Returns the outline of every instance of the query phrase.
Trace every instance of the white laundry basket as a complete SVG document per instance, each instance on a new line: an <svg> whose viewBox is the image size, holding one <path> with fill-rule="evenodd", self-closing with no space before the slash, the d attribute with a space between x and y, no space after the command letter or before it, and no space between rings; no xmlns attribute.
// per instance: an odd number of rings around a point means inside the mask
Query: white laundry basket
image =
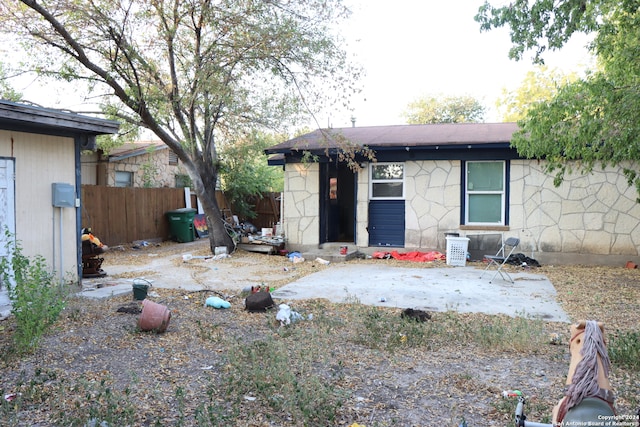
<svg viewBox="0 0 640 427"><path fill-rule="evenodd" d="M465 266L467 257L469 238L463 237L456 237L446 236L446 261L447 265L460 266Z"/></svg>

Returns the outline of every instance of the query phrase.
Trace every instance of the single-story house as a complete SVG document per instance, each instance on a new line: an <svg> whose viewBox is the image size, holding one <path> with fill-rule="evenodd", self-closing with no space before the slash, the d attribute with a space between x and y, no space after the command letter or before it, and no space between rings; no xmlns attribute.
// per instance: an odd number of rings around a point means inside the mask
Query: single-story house
<svg viewBox="0 0 640 427"><path fill-rule="evenodd" d="M0 223L9 230L22 247L23 254L29 257L41 255L62 278L76 280L81 276L81 180L80 153L84 150L95 150L96 135L117 133L119 126L117 122L67 112L0 100ZM0 256L7 256L5 235L3 231L0 235Z"/></svg>
<svg viewBox="0 0 640 427"><path fill-rule="evenodd" d="M101 150L93 152L83 152L81 157L82 167L82 183L89 185L102 185L116 187L182 188L190 186L190 178L176 155L167 145L160 141L154 140L150 141L139 141L127 143L112 149L107 154Z"/></svg>
<svg viewBox="0 0 640 427"><path fill-rule="evenodd" d="M289 247L293 250L306 251L336 243L362 249L402 248L406 251L446 250L446 234L468 237L472 258L479 259L484 254L496 253L502 239L512 236L520 238L518 251L543 263L620 264L637 257L640 243L640 210L635 189L629 187L620 169L613 168L569 175L559 187L554 186L553 177L543 171L543 161L521 158L511 144L511 137L518 128L516 123L465 123L360 127L316 130L266 149L270 164L283 166L285 173L283 228ZM376 160L356 156L356 170L347 166L340 154L344 142L373 150Z"/></svg>

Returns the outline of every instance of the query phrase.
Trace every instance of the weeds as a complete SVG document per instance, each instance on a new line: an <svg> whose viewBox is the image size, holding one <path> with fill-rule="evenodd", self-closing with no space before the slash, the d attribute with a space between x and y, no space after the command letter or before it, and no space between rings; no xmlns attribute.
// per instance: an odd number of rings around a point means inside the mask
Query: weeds
<svg viewBox="0 0 640 427"><path fill-rule="evenodd" d="M214 342L219 340L223 334L223 333L219 325L211 324L206 323L196 319L196 329L198 333L198 337L204 341L210 341Z"/></svg>
<svg viewBox="0 0 640 427"><path fill-rule="evenodd" d="M303 425L333 425L339 408L343 405L344 394L331 382L313 374L312 365L317 355L317 351L305 345L294 345L300 338L292 336L287 340L265 339L246 344L237 343L228 353L227 371L222 386L227 396L238 396L233 406L238 406L245 400L256 402L252 410L258 411L262 404L279 413L286 413Z"/></svg>
<svg viewBox="0 0 640 427"><path fill-rule="evenodd" d="M12 304L12 310L17 326L13 339L13 349L7 349L6 356L12 352L19 355L33 350L46 330L54 323L65 306L65 297L64 288L56 284L54 273L47 267L45 259L41 256L29 257L25 256L19 243L13 239L9 232L5 231L7 243L6 247L9 256L0 260L0 281L8 290L8 294Z"/></svg>
<svg viewBox="0 0 640 427"><path fill-rule="evenodd" d="M354 342L371 348L382 349L390 351L405 347L423 347L432 348L454 341L473 343L483 348L500 351L535 352L545 341L547 335L543 321L519 316L513 318L505 316L487 316L483 322L467 322L463 316L451 311L435 314L433 320L425 322L418 322L412 319L405 319L377 307L359 306L359 314L362 319L360 329L351 337Z"/></svg>
<svg viewBox="0 0 640 427"><path fill-rule="evenodd" d="M524 409L527 419L534 420L538 423L551 424L551 408L546 404L535 397L526 399L526 404ZM505 419L515 419L515 412L518 402L518 397L500 397L490 403L497 413L504 414ZM507 425L513 425L512 423Z"/></svg>
<svg viewBox="0 0 640 427"><path fill-rule="evenodd" d="M617 331L616 333L611 335L608 347L608 351L611 362L615 365L625 366L632 369L640 368L640 331Z"/></svg>
<svg viewBox="0 0 640 427"><path fill-rule="evenodd" d="M365 306L356 300L338 307L320 299L303 307L314 316L286 327L279 327L272 314L253 318L246 326L238 327L237 334L225 334L221 325L210 323L210 316L189 318L185 309L181 326L207 351L189 361L183 354L154 358L152 352L161 339L157 337L136 336L135 348L149 353L153 361L170 364L161 371L165 379L158 381L146 372L141 376L133 369L127 376L113 381L100 372L93 380L53 370L38 370L22 376L0 392L0 396L13 391L18 396L12 402L0 401L0 419L9 427L28 424L26 420L37 411L48 424L74 426L127 425L214 426L269 425L323 426L344 424L361 408L352 403L367 390L366 375L374 369L384 371L416 354L432 357L426 350L443 349L434 356L463 351L486 355L479 349L488 349L492 352L536 353L547 337L543 322L525 317L470 315L453 311L432 313L432 319L425 322L402 318L398 309ZM446 373L446 387L459 391L471 390L470 395L487 394L495 395L495 390L477 391L487 383L482 374L462 366ZM527 407L530 418L539 422L548 420L551 407L546 397L530 399ZM485 405L494 405L492 417L511 418L515 409L514 400L486 398ZM390 416L377 421L378 413L373 412L366 426L381 427L406 424ZM474 414L446 406L449 401L444 398L441 411L453 413L451 421ZM619 333L612 350L617 351L625 341L630 346L637 335ZM90 308L67 310L68 321L84 319ZM629 375L629 390L620 390L620 395L633 394L636 376ZM159 408L147 408L148 402L155 399L163 405ZM162 338L162 349L168 348L168 335ZM374 396L382 404L392 397ZM201 362L207 365L206 371L197 369ZM369 362L372 370L359 368ZM627 359L632 361L632 354L625 350ZM390 390L395 394L402 397L402 391ZM356 414L365 421L364 411Z"/></svg>
<svg viewBox="0 0 640 427"><path fill-rule="evenodd" d="M131 388L127 387L123 390L118 390L113 387L109 378L104 378L99 381L82 377L76 379L62 378L54 370L36 370L32 379L28 380L24 379L17 384L15 391L16 398L10 402L4 399L0 400L0 417L5 423L0 423L4 426L17 426L26 425L20 418L20 414L28 411L34 407L44 408L51 413L53 425L76 426L83 427L96 426L122 426L135 424L136 406ZM175 393L180 404L179 389Z"/></svg>
<svg viewBox="0 0 640 427"><path fill-rule="evenodd" d="M528 319L522 316L519 316L502 322L497 318L493 321L478 325L473 330L474 340L483 347L506 351L511 350L521 352L527 351L534 352L543 345L547 336L543 322L539 320Z"/></svg>
<svg viewBox="0 0 640 427"><path fill-rule="evenodd" d="M233 425L233 420L237 418L239 414L239 405L234 407L224 402L221 396L221 391L217 388L215 384L210 384L207 390L207 400L196 407L194 417L196 421L196 425L206 427L221 427Z"/></svg>

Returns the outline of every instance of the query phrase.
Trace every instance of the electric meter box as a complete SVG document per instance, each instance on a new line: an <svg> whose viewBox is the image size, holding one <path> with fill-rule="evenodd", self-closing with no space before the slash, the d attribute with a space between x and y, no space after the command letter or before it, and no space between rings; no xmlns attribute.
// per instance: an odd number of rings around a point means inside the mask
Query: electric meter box
<svg viewBox="0 0 640 427"><path fill-rule="evenodd" d="M75 191L73 185L66 183L52 183L52 203L54 207L75 207L75 203L76 199Z"/></svg>

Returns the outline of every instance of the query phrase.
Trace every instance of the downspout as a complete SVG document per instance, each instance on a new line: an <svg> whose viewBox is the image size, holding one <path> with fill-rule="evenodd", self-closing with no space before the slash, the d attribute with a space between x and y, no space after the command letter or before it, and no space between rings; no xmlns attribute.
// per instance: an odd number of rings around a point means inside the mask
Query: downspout
<svg viewBox="0 0 640 427"><path fill-rule="evenodd" d="M82 278L82 251L81 236L82 214L81 188L82 184L81 175L81 138L77 135L74 139L75 151L74 149L75 159L75 183L76 201L75 205L76 221L76 260L78 284L81 284Z"/></svg>

